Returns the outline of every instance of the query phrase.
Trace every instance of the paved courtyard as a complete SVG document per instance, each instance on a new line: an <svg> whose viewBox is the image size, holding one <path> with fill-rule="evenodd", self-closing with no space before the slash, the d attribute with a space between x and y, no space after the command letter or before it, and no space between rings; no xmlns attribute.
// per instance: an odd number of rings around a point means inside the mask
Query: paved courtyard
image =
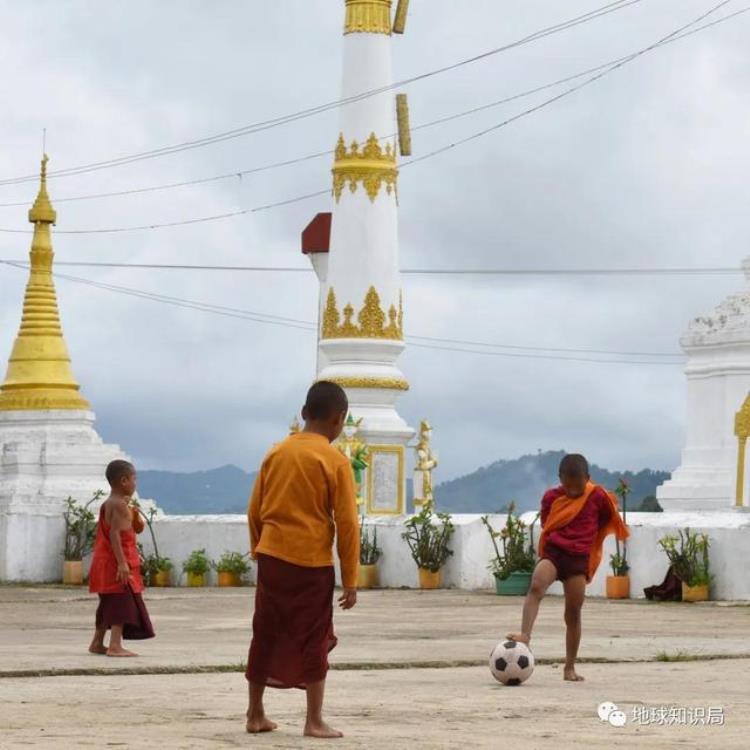
<svg viewBox="0 0 750 750"><path fill-rule="evenodd" d="M336 616L340 645L333 654L328 696L329 719L347 733L340 748L454 748L468 743L480 749L507 745L520 748L645 747L747 748L750 725L750 606L742 603L668 604L590 599L585 608L581 673L588 679L582 684L563 683L560 662L564 652L561 599L552 597L544 601L533 646L539 664L532 678L521 688L505 688L492 680L485 663L491 647L508 629L518 627L521 600L480 592L379 591L362 593L357 609ZM247 651L253 589L149 590L146 597L157 632L156 640L136 644L140 658L117 660L86 654L95 604L83 590L58 587L0 587L0 748L42 747L215 748L228 747L294 748L320 745L299 737L304 699L298 691L269 692L269 713L281 726L272 736L250 737L243 733L246 686L241 671ZM596 708L603 701L613 701L628 715L628 725L618 729L597 719ZM710 708L722 708L724 724L704 725L700 715ZM676 707L666 721L661 707Z"/></svg>

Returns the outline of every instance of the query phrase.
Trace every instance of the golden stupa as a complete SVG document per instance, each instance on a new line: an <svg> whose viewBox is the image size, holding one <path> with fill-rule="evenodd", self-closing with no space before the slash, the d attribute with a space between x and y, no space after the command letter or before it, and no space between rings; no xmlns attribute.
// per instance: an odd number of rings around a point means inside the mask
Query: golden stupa
<svg viewBox="0 0 750 750"><path fill-rule="evenodd" d="M52 271L54 253L52 247L50 226L56 222L56 214L48 196L46 182L46 169L48 158L46 153L42 160L40 189L29 214L29 220L34 226L30 258L30 273L25 293L21 325L10 356L6 377L0 389L0 411L21 410L88 410L90 406L80 393L80 388L73 376L70 359L61 326Z"/></svg>

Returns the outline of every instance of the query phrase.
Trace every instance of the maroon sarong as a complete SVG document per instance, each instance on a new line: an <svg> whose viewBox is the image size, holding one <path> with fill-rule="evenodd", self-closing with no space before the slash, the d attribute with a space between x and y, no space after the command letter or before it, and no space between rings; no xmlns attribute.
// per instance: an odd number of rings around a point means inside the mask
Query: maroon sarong
<svg viewBox="0 0 750 750"><path fill-rule="evenodd" d="M249 651L246 677L251 683L280 688L304 688L308 685L325 679L328 669L328 654L336 645L337 641L333 628L333 602L335 579L333 566L311 568L294 565L268 555L259 555L252 642Z"/></svg>
<svg viewBox="0 0 750 750"><path fill-rule="evenodd" d="M123 625L123 639L140 640L153 638L155 634L150 618L141 594L135 592L128 586L124 593L99 594L99 605L96 612L96 629L109 629L114 625Z"/></svg>

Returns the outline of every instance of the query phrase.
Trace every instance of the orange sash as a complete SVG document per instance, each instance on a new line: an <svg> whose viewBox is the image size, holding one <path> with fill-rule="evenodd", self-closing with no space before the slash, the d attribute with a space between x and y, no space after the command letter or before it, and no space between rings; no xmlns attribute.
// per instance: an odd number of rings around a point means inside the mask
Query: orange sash
<svg viewBox="0 0 750 750"><path fill-rule="evenodd" d="M130 510L131 512L131 523L134 531L139 534L144 530L145 526L144 520L137 508L131 506Z"/></svg>
<svg viewBox="0 0 750 750"><path fill-rule="evenodd" d="M573 499L563 495L555 499L552 504L539 541L539 557L543 554L545 542L550 533L569 524L581 511L592 493L598 486L589 481L582 497ZM611 517L607 524L598 531L594 539L589 559L587 582L591 581L601 562L603 551L603 543L607 536L614 533L618 540L623 541L629 536L629 532L620 515L618 505L612 493L604 490L609 502L611 510Z"/></svg>

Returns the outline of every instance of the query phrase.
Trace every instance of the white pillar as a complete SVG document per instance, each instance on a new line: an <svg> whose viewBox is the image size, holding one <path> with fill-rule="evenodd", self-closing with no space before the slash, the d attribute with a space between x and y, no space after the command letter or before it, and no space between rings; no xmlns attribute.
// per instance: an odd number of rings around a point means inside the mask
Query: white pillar
<svg viewBox="0 0 750 750"><path fill-rule="evenodd" d="M409 386L396 361L403 350L403 301L398 251L395 93L388 91L342 106L333 173L334 206L319 346L323 365L317 377L338 382L348 393L353 415L363 419L360 435L371 447L371 467L365 489L370 513L403 512L405 508L405 446L415 432L397 413L396 400ZM342 98L346 99L369 91L387 89L392 83L390 0L346 0Z"/></svg>

